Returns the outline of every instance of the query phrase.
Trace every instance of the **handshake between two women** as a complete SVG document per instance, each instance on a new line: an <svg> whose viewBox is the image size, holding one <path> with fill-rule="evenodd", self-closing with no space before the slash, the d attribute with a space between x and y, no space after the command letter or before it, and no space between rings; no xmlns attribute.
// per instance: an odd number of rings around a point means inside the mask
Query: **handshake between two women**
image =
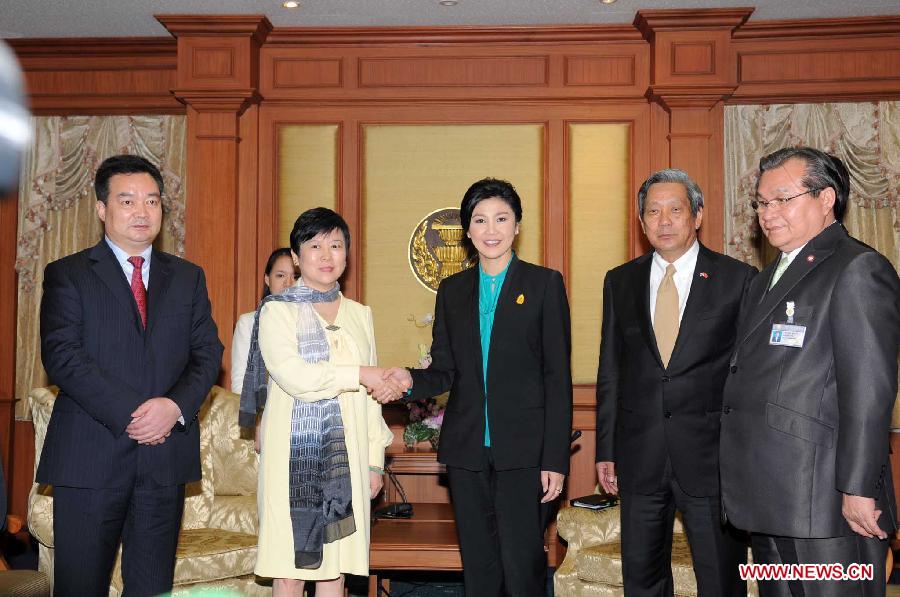
<svg viewBox="0 0 900 597"><path fill-rule="evenodd" d="M359 378L361 384L365 386L373 398L383 405L401 399L412 386L412 377L409 371L401 367L384 368L360 366Z"/></svg>

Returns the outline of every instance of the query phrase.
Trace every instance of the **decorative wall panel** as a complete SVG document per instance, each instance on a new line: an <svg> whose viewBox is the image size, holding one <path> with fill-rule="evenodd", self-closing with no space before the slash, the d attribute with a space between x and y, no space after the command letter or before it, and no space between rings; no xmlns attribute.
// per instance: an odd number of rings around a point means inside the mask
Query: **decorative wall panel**
<svg viewBox="0 0 900 597"><path fill-rule="evenodd" d="M418 327L410 318L421 321L425 315L433 313L435 294L422 286L412 272L407 256L410 239L423 217L435 210L448 207L458 208L463 195L472 182L489 176L508 180L514 184L522 200L523 217L516 249L523 259L537 263L542 261L542 214L544 179L543 156L544 126L540 124L462 125L369 125L363 127L363 234L361 255L363 276L363 301L373 308L380 364L385 365L417 365L419 343L431 345L431 327Z"/></svg>
<svg viewBox="0 0 900 597"><path fill-rule="evenodd" d="M577 384L595 384L599 353L604 273L629 259L629 211L630 147L631 127L627 124L572 123L568 126L569 226L569 289L572 320L572 363L573 381Z"/></svg>
<svg viewBox="0 0 900 597"><path fill-rule="evenodd" d="M278 130L278 246L289 246L289 236L297 217L305 210L315 207L326 207L337 210L338 140L340 129L337 124L295 124L281 126Z"/></svg>

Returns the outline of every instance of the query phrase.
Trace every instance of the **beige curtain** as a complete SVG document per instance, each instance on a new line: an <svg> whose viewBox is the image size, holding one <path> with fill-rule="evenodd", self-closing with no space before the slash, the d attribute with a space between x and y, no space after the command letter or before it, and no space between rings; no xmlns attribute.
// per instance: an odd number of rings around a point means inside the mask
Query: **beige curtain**
<svg viewBox="0 0 900 597"><path fill-rule="evenodd" d="M887 102L728 106L725 112L725 235L727 253L761 268L775 255L761 234L756 217L749 204L755 187L758 162L762 156L785 146L809 145L837 155L851 172L851 196L844 223L851 235L875 248L890 259L896 268L900 267L900 222L897 217L900 194L900 101Z"/></svg>
<svg viewBox="0 0 900 597"><path fill-rule="evenodd" d="M851 195L844 223L850 234L887 256L896 269L900 269L900 221L897 214L900 201L900 101L871 103L796 104L731 106L725 110L725 236L727 253L761 268L775 256L776 251L769 247L760 231L755 214L749 204L755 187L758 162L762 156L785 146L809 145L836 155L845 163L851 173ZM900 399L894 407L892 429L900 429Z"/></svg>
<svg viewBox="0 0 900 597"><path fill-rule="evenodd" d="M27 396L30 389L49 384L40 361L39 334L39 311L44 268L47 263L96 244L102 236L102 227L95 210L96 200L92 186L95 170L105 158L119 153L140 154L159 166L164 178L165 190L163 198L164 221L162 232L154 245L159 249L179 255L184 254L184 219L185 137L186 121L184 116L80 116L76 117L38 117L33 119L33 145L24 162L19 191L19 217L16 268L18 276L17 330L16 413L17 419L28 419Z"/></svg>

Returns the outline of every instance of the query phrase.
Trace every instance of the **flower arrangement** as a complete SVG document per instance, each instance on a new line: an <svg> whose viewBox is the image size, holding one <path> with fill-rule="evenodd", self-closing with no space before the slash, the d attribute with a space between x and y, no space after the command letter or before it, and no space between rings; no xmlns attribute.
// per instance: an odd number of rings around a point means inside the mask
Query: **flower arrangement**
<svg viewBox="0 0 900 597"><path fill-rule="evenodd" d="M440 396L426 400L406 403L409 411L409 421L404 429L403 438L405 445L411 448L420 442L426 441L430 442L433 448L437 449L448 395L444 394ZM427 368L431 363L430 348L423 344L419 344L419 368Z"/></svg>

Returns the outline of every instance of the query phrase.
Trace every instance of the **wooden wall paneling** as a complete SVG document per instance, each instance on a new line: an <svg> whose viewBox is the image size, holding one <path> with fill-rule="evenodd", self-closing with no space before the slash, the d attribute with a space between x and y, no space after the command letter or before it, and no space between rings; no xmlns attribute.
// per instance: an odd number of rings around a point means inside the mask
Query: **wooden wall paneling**
<svg viewBox="0 0 900 597"><path fill-rule="evenodd" d="M634 23L651 45L653 56L650 99L661 104L669 113L669 166L681 168L688 172L705 192L704 219L700 234L701 241L714 250L723 249L724 211L722 187L724 178L724 146L722 140L723 115L721 102L731 95L737 85L734 51L731 42L733 31L749 19L752 9L738 8L734 9L639 11Z"/></svg>
<svg viewBox="0 0 900 597"><path fill-rule="evenodd" d="M235 322L243 303L239 305L237 297L247 300L252 280L240 284L242 291L235 292L236 278L256 269L245 260L238 259L242 241L252 244L247 235L252 234L253 226L238 223L240 205L246 209L255 203L253 184L241 179L255 176L258 172L252 152L255 147L256 111L244 112L257 101L259 47L272 28L265 16L247 15L210 17L199 15L165 15L156 17L176 38L178 46L176 97L188 106L187 157L188 161L186 231L186 257L204 268L213 312L225 350L219 383L225 386L230 372L230 347ZM242 132L251 136L242 152L240 145Z"/></svg>
<svg viewBox="0 0 900 597"><path fill-rule="evenodd" d="M724 169L725 159L724 126L724 102L716 102L709 111L709 116L711 124L708 137L709 149L707 156L709 166L706 187L702 187L704 194L704 214L700 234L701 241L709 247L721 252L725 250L724 242L725 195L724 191L725 181L725 173Z"/></svg>
<svg viewBox="0 0 900 597"><path fill-rule="evenodd" d="M278 115L264 104L259 107L259 125L257 145L258 157L256 236L257 249L256 258L257 268L252 282L257 285L262 278L265 262L273 247L277 246L278 238L278 182L279 178L278 169L279 126ZM236 282L243 288L250 286L250 281L245 276Z"/></svg>
<svg viewBox="0 0 900 597"><path fill-rule="evenodd" d="M217 105L210 110L202 106L199 111L192 103L188 108L188 137L187 141L188 171L186 194L188 199L185 224L186 258L204 268L214 320L218 327L219 337L225 347L220 385L230 376L230 346L236 318L235 281L238 228L238 191L239 187L238 114L242 102L238 101L227 106Z"/></svg>
<svg viewBox="0 0 900 597"><path fill-rule="evenodd" d="M12 441L12 450L13 454L11 471L6 471L8 487L10 494L9 513L18 515L26 520L28 509L28 495L33 483L35 462L34 427L31 421L18 421L14 421L14 429Z"/></svg>
<svg viewBox="0 0 900 597"><path fill-rule="evenodd" d="M4 473L9 478L10 473L15 469L13 443L14 431L15 381L15 346L16 328L17 276L14 267L16 252L18 202L16 192L12 192L4 196L0 195L0 263L5 267L0 267L0 338L12 340L0 342L0 456ZM11 484L7 483L4 488L9 492Z"/></svg>
<svg viewBox="0 0 900 597"><path fill-rule="evenodd" d="M277 223L279 219L279 149L280 127L301 124L326 124L337 125L339 130L337 142L337 209L347 221L351 234L351 244L348 266L342 281L342 291L347 297L355 300L360 296L361 282L358 278L362 256L359 252L362 240L361 233L358 174L361 158L357 151L359 131L356 122L344 118L340 111L331 114L326 118L321 118L321 111L307 107L291 108L263 105L260 109L258 154L260 174L257 187L258 191L257 203L258 267L255 282L258 286L264 273L263 266L271 251L278 241ZM247 285L247 277L243 277L238 283Z"/></svg>
<svg viewBox="0 0 900 597"><path fill-rule="evenodd" d="M17 54L25 74L31 109L37 115L100 114L140 114L163 113L184 114L184 108L170 92L175 87L177 51L175 40L168 38L85 38L81 39L19 39L7 40Z"/></svg>
<svg viewBox="0 0 900 597"><path fill-rule="evenodd" d="M18 210L17 193L13 192L5 197L0 197L0 273L0 336L3 340L0 344L0 456L3 460L3 471L5 475L9 514L20 515L24 519L27 514L27 495L32 483L34 462L34 440L32 423L24 421L15 421L15 384L17 308L17 276L15 268Z"/></svg>
<svg viewBox="0 0 900 597"><path fill-rule="evenodd" d="M567 168L569 151L565 120L555 119L544 123L544 154L543 159L544 171L543 180L544 192L543 235L543 265L562 272L564 279L568 279L569 268L568 257L568 223L569 215L568 186L567 182L568 172Z"/></svg>
<svg viewBox="0 0 900 597"><path fill-rule="evenodd" d="M363 180L365 176L364 167L365 150L362 123L352 115L348 115L342 127L342 133L339 139L339 164L341 170L338 177L339 182L338 199L339 210L347 222L357 242L352 242L350 259L344 279L344 284L348 297L358 301L364 300L362 275L365 257L360 249L365 246L364 229L364 215L365 209Z"/></svg>
<svg viewBox="0 0 900 597"><path fill-rule="evenodd" d="M704 245L718 251L723 250L724 218L724 143L722 133L723 103L710 98L712 105L705 105L707 100L692 100L686 105L670 106L670 166L683 169L699 184L704 193L704 207L703 220L699 236Z"/></svg>
<svg viewBox="0 0 900 597"><path fill-rule="evenodd" d="M652 128L650 140L651 164L650 172L648 174L668 167L670 163L670 152L669 135L670 121L668 112L659 102L651 102L650 106L651 114L651 128Z"/></svg>
<svg viewBox="0 0 900 597"><path fill-rule="evenodd" d="M574 390L573 428L582 431L582 436L575 442L570 463L570 475L565 497L572 498L592 493L597 483L595 462L596 448L596 417L595 386L577 386Z"/></svg>
<svg viewBox="0 0 900 597"><path fill-rule="evenodd" d="M239 118L239 132L238 159L240 176L238 182L236 229L234 248L236 266L232 283L235 296L235 321L241 314L255 309L260 298L265 261L271 249L257 246L258 187L257 182L259 178L258 148L259 142L259 107L251 104ZM241 280L254 280L254 286L242 284ZM230 364L230 353L223 361ZM259 253L266 253L262 259L258 258Z"/></svg>
<svg viewBox="0 0 900 597"><path fill-rule="evenodd" d="M633 29L627 36L615 27L616 34L607 38L599 27L595 43L535 44L524 42L500 45L471 43L462 33L453 44L424 47L404 45L360 44L341 46L338 56L332 47L313 47L283 43L266 44L261 53L260 89L267 102L351 101L400 99L406 101L417 99L440 101L455 100L469 102L502 98L562 98L581 99L641 97L648 84L649 55L647 46Z"/></svg>
<svg viewBox="0 0 900 597"><path fill-rule="evenodd" d="M861 101L896 98L900 95L900 15L882 17L817 21L748 23L736 31L733 42L736 53L738 85L728 103L782 103L836 101Z"/></svg>
<svg viewBox="0 0 900 597"><path fill-rule="evenodd" d="M632 161L641 177L632 184L634 193L650 168L650 112L646 101L635 99L628 102L583 102L579 103L549 102L536 111L534 105L490 102L467 105L448 103L397 103L371 102L367 104L328 102L316 105L263 104L260 109L258 234L260 246L268 247L275 234L273 229L277 207L277 132L279 125L294 123L341 123L341 143L340 204L354 240L351 244L351 263L344 281L344 289L352 298L362 298L361 265L366 256L357 252L362 246L365 205L361 185L364 176L362 127L371 123L420 124L544 123L547 131L545 163L545 237L544 257L550 265L565 272L566 229L563 206L568 193L563 181L564 163L564 121L569 118L589 122L631 122L633 127ZM243 277L239 284L247 285L252 282Z"/></svg>

